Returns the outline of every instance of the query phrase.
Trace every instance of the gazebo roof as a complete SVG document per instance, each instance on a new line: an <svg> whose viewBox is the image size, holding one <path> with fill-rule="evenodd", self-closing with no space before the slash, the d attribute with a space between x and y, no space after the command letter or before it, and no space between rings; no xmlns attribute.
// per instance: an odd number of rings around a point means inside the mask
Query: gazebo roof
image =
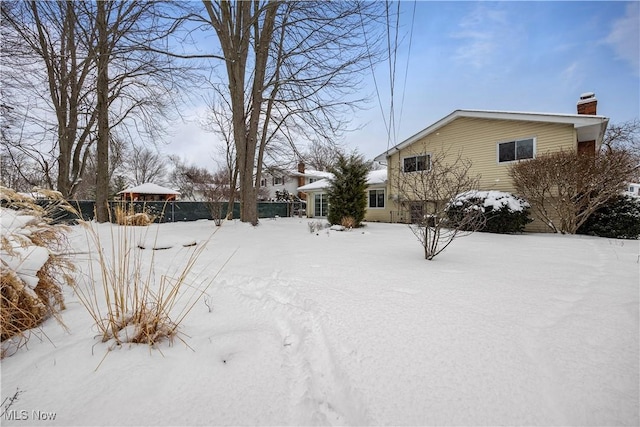
<svg viewBox="0 0 640 427"><path fill-rule="evenodd" d="M120 194L151 194L158 195L162 194L173 195L179 195L180 193L176 191L156 184L150 183L146 183L133 187L128 188L117 193Z"/></svg>

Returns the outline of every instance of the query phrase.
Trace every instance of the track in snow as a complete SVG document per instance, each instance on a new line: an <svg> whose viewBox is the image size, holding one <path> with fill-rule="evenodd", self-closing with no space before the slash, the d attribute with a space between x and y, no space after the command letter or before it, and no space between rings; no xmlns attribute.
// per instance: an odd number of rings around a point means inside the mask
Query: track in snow
<svg viewBox="0 0 640 427"><path fill-rule="evenodd" d="M299 425L369 425L370 420L365 407L356 390L352 388L346 374L338 366L334 352L325 335L322 324L323 315L313 300L302 298L285 280L278 277L280 273L276 272L269 278L251 278L245 281L239 280L240 285L227 284L227 289L232 288L240 299L251 305L252 309L265 311L274 321L274 331L282 342L283 364L290 386L289 393L292 422Z"/></svg>

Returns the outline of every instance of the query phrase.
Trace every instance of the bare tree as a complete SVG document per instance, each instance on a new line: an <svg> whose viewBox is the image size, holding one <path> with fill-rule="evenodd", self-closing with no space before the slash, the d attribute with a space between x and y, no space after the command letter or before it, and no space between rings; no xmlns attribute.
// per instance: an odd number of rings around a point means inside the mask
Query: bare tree
<svg viewBox="0 0 640 427"><path fill-rule="evenodd" d="M18 192L30 192L36 187L42 187L44 183L43 178L39 172L39 168L23 153L19 152L15 153L11 153L3 150L0 154L0 181L2 186L13 189Z"/></svg>
<svg viewBox="0 0 640 427"><path fill-rule="evenodd" d="M615 150L622 150L628 152L640 166L640 121L638 118L617 124L609 124L604 136L602 146L603 151L610 153ZM640 168L638 168L633 178L633 182L640 182Z"/></svg>
<svg viewBox="0 0 640 427"><path fill-rule="evenodd" d="M76 6L71 2L30 2L18 2L11 8L2 7L2 20L6 22L4 36L8 36L24 48L2 58L16 72L5 75L11 80L14 87L29 89L34 99L29 100L35 108L24 108L25 114L32 111L33 126L46 134L50 127L45 121L36 117L46 108L35 103L40 96L50 106L55 118L55 139L52 152L53 158L40 157L44 172L48 174L57 173L57 178L49 177L50 182L56 181L56 188L66 197L72 195L80 177L91 141L91 134L96 118L91 105L90 82L95 71L92 59L78 44L78 22L86 22L86 16L79 14ZM31 147L21 145L21 149L31 151ZM52 161L56 162L57 170L50 166ZM87 37L94 38L94 32L88 32ZM22 95L21 99L27 99L28 95Z"/></svg>
<svg viewBox="0 0 640 427"><path fill-rule="evenodd" d="M326 171L335 165L337 157L341 155L345 157L346 153L343 147L333 142L324 142L316 140L311 143L305 152L302 153L302 159L307 167L320 171Z"/></svg>
<svg viewBox="0 0 640 427"><path fill-rule="evenodd" d="M123 134L135 134L135 140L153 140L161 134L166 111L176 97L177 90L189 75L155 47L164 45L178 25L176 19L162 13L165 3L144 1L138 2L113 1L87 2L30 2L16 2L13 7L2 7L3 32L17 41L16 45L25 47L12 56L3 56L16 71L9 76L13 87L19 94L22 112L34 111L28 116L33 134L40 133L39 143L32 146L19 146L25 152L49 154L39 161L50 180L65 197L71 197L77 189L93 145L97 145L97 206L101 207L106 201L109 168L108 151L109 141L115 129L122 129ZM42 149L43 142L52 141L50 148ZM37 99L35 107L29 103Z"/></svg>
<svg viewBox="0 0 640 427"><path fill-rule="evenodd" d="M156 182L165 183L164 178L166 174L166 160L162 155L145 147L133 146L129 158L125 161L134 185L138 185L149 182Z"/></svg>
<svg viewBox="0 0 640 427"><path fill-rule="evenodd" d="M226 180L229 184L229 189L228 200L229 206L233 207L235 203L238 178L239 173L235 147L233 139L233 122L232 117L227 113L232 109L225 92L220 90L219 86L213 86L217 95L212 98L209 105L210 113L205 121L201 124L203 128L215 134L222 142L222 146L220 151L223 157L224 161L218 163L219 169L224 172L227 176ZM232 208L227 211L227 219L233 219L233 210Z"/></svg>
<svg viewBox="0 0 640 427"><path fill-rule="evenodd" d="M195 201L197 195L202 193L207 186L211 186L214 182L214 177L207 169L192 165L186 164L183 160L176 156L169 156L173 169L170 175L170 179L173 185L179 189L182 199Z"/></svg>
<svg viewBox="0 0 640 427"><path fill-rule="evenodd" d="M575 234L578 229L596 210L621 193L627 183L637 171L639 166L634 158L625 150L610 149L595 156L564 152L560 152L542 155L527 161L520 162L512 166L509 173L519 194L531 203L534 214L554 232Z"/></svg>
<svg viewBox="0 0 640 427"><path fill-rule="evenodd" d="M342 2L222 1L216 2L203 0L206 16L203 20L212 26L216 33L225 62L235 146L240 181L241 221L257 223L256 198L265 151L269 143L277 139L289 140L292 145L299 136L313 133L330 140L342 131L347 121L345 113L360 101L352 96L358 88L359 75L370 66L374 44L365 43L363 36L375 39L377 34L371 29L367 32L362 28L371 26L383 15L377 12L379 6L374 2Z"/></svg>
<svg viewBox="0 0 640 427"><path fill-rule="evenodd" d="M131 154L125 139L120 137L116 134L112 132L109 144L109 154L108 158L109 168L108 172L109 188L109 198L121 191L125 189L128 183L132 182L132 178L126 178L128 170L126 163ZM93 146L87 159L83 175L75 193L75 197L80 200L95 200L96 195L97 157L95 146Z"/></svg>
<svg viewBox="0 0 640 427"><path fill-rule="evenodd" d="M460 155L448 156L443 152L436 154L424 155L422 151L416 154L415 163L395 165L392 169L392 179L397 182L398 193L397 197L403 208L409 211L411 220L410 228L423 247L425 259L431 260L449 246L457 238L468 234L482 227L483 216L478 211L470 210L463 212L452 222L448 217L448 209L450 201L463 192L478 189L480 177L470 175L471 162Z"/></svg>
<svg viewBox="0 0 640 427"><path fill-rule="evenodd" d="M616 124L609 124L606 131L603 139L602 146L606 151L611 151L617 149L625 149L635 151L636 153L640 152L640 120L636 118L632 120Z"/></svg>

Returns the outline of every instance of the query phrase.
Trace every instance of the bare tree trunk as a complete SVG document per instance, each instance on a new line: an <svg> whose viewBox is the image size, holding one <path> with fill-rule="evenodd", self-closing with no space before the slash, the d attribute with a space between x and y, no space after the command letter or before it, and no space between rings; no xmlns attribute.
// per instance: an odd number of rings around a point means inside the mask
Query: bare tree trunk
<svg viewBox="0 0 640 427"><path fill-rule="evenodd" d="M97 4L97 12L96 21L98 33L97 60L97 103L96 107L98 114L97 166L96 189L96 222L103 223L109 221L108 193L109 177L109 84L108 70L109 52L107 33L108 29L106 11L107 1L99 1Z"/></svg>
<svg viewBox="0 0 640 427"><path fill-rule="evenodd" d="M236 185L238 178L238 168L235 164L231 170L230 168L230 184L229 182L230 190L229 197L227 214L226 218L229 220L233 219L234 215L234 209L236 194Z"/></svg>

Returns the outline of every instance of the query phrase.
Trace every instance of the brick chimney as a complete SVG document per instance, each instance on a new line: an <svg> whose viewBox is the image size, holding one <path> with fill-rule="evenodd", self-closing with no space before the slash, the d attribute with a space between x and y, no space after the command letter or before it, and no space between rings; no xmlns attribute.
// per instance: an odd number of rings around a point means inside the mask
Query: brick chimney
<svg viewBox="0 0 640 427"><path fill-rule="evenodd" d="M584 115L597 115L597 100L593 92L582 93L579 100L577 103L577 113ZM595 156L596 150L596 140L592 140L588 141L577 141L577 153L583 155Z"/></svg>
<svg viewBox="0 0 640 427"><path fill-rule="evenodd" d="M577 103L577 113L585 115L597 115L597 100L593 92L587 92L580 95L580 99Z"/></svg>

